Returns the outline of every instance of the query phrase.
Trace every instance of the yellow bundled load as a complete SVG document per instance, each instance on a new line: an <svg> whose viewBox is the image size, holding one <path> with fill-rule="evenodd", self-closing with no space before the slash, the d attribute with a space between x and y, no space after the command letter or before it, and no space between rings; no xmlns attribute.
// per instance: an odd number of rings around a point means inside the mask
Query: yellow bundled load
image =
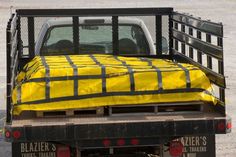
<svg viewBox="0 0 236 157"><path fill-rule="evenodd" d="M12 93L12 99L14 107L13 111L14 115L18 115L23 111L45 111L86 108L116 105L131 105L157 103L186 102L191 101L200 101L216 103L216 99L212 94L212 89L210 81L204 73L198 68L192 65L179 63L164 59L155 59L136 57L125 57L109 55L97 55L81 55L59 56L37 56L24 67L17 77L16 81L16 85Z"/></svg>

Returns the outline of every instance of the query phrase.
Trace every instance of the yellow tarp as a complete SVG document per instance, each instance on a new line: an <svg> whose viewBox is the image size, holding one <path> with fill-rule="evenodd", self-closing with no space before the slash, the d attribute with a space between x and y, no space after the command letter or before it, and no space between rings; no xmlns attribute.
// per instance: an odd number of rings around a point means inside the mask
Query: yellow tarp
<svg viewBox="0 0 236 157"><path fill-rule="evenodd" d="M113 56L111 55L97 55L49 56L42 57L38 56L28 63L18 75L16 79L16 85L12 93L12 99L14 107L13 110L14 115L19 115L22 111L31 110L35 111L50 110L57 110L81 108L115 105L132 105L153 103L174 102L200 101L209 102L215 104L217 100L211 95L212 89L210 81L202 71L193 65L176 63L172 61L164 59L157 59Z"/></svg>

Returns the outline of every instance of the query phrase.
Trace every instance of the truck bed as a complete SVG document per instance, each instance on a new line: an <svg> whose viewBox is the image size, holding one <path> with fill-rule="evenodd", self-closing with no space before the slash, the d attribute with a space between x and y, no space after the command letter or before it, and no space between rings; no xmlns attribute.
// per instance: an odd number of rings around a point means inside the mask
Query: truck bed
<svg viewBox="0 0 236 157"><path fill-rule="evenodd" d="M172 60L134 57L126 57L107 54L88 54L84 55L71 55L49 56L37 56L28 63L18 75L16 85L12 92L13 108L13 115L19 115L24 111L49 111L75 109L82 109L94 107L98 107L123 105L138 105L154 103L162 103L200 101L214 104L218 101L212 91L212 86L207 76L197 67L191 64L177 63ZM45 62L49 67L43 66ZM80 73L74 72L79 70ZM101 71L101 64L103 68ZM51 69L48 71L44 69ZM72 62L74 66L71 66Z"/></svg>
<svg viewBox="0 0 236 157"><path fill-rule="evenodd" d="M123 138L127 139L134 138L151 139L149 138L159 139L164 136L173 137L191 135L195 136L200 135L228 133L231 129L227 127L223 129L219 130L218 126L227 126L229 121L228 117L214 109L213 105L201 104L201 110L197 111L192 110L184 111L178 111L178 109L171 111L168 110L164 112L142 113L119 113L100 116L102 115L96 116L97 115L82 117L84 116L73 116L69 117L65 116L57 117L39 117L24 119L16 119L12 120L12 124L6 126L6 130L10 130L12 132L18 130L23 133L19 139L12 138L6 139L13 142L25 142L29 139L32 141L81 141L81 147L96 147L96 142L87 142L92 140L99 141L103 139L114 139ZM182 105L187 105L181 103L180 107L184 107ZM165 106L169 106L166 103Z"/></svg>

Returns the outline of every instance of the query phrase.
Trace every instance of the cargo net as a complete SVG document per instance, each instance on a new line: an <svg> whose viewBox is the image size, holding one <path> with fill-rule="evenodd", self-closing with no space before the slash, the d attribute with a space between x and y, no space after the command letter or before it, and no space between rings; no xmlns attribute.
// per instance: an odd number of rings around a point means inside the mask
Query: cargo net
<svg viewBox="0 0 236 157"><path fill-rule="evenodd" d="M50 111L57 115L71 115L93 113L97 115L102 115L106 112L128 112L124 107L128 107L129 112L138 111L138 106L147 105L139 110L146 111L179 111L191 109L193 111L202 109L197 105L190 106L190 102L199 102L216 104L218 100L214 97L211 84L205 73L195 66L188 64L182 64L165 59L152 59L147 57L150 55L172 55L169 47L169 43L174 43L177 48L175 41L168 39L171 37L172 29L169 16L163 15L158 20L156 16L122 17L118 18L118 30L116 34L112 25L113 18L109 17L93 17L89 18L77 17L77 19L70 17L21 17L20 22L20 35L22 43L22 56L28 56L32 61L21 67L12 93L13 109L14 115L19 115L23 112L28 111L32 111L37 112L38 116L47 116ZM185 107L178 108L174 103L182 103ZM172 104L167 108L160 104ZM118 53L114 54L115 48L117 48ZM75 27L76 19L78 24ZM117 41L113 40L117 37ZM113 46L117 43L117 47Z"/></svg>
<svg viewBox="0 0 236 157"><path fill-rule="evenodd" d="M217 100L212 94L212 89L210 81L204 73L198 68L189 64L181 64L165 59L153 59L141 57L128 57L100 54L92 54L88 55L71 55L49 56L41 56L35 57L32 61L27 64L17 78L17 85L13 91L12 96L14 107L14 114L18 115L23 111L56 111L72 109L77 109L96 108L95 112L100 113L99 107L151 104L187 102L196 102L200 101L215 104Z"/></svg>

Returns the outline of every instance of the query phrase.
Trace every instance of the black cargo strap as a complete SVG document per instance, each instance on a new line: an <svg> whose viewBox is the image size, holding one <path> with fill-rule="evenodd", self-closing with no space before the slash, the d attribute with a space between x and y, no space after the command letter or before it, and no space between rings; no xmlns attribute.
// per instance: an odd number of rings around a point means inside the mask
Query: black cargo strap
<svg viewBox="0 0 236 157"><path fill-rule="evenodd" d="M174 61L173 62L173 63L183 70L185 72L186 82L186 88L191 88L191 83L189 70L188 69L184 67L180 64Z"/></svg>
<svg viewBox="0 0 236 157"><path fill-rule="evenodd" d="M50 70L48 64L47 65L46 60L44 56L40 56L42 63L45 68L45 79L46 83L45 90L45 97L46 99L50 99Z"/></svg>
<svg viewBox="0 0 236 157"><path fill-rule="evenodd" d="M60 81L73 80L77 80L94 79L100 79L103 77L100 75L81 75L77 76L60 76L50 77L50 82L55 81ZM27 80L24 80L23 83L38 82L45 82L45 77L41 77L43 78L31 78ZM175 69L177 70L161 70L161 72L163 72L182 71L184 70ZM110 78L118 76L118 75L110 75L106 75L106 78ZM192 68L194 69L190 69L193 70L200 70L196 68ZM133 73L140 73L137 71L133 71ZM123 73L125 76L125 74L129 74L128 72L127 73ZM119 77L120 75L119 73Z"/></svg>
<svg viewBox="0 0 236 157"><path fill-rule="evenodd" d="M158 87L158 89L161 90L163 89L162 77L161 70L157 67L153 65L151 60L146 58L140 58L141 61L144 61L148 63L148 66L150 66L156 70L158 79L157 78L158 83L157 81Z"/></svg>
<svg viewBox="0 0 236 157"><path fill-rule="evenodd" d="M35 101L30 101L17 104L15 105L28 104L40 104L53 102L73 100L85 99L92 98L96 98L108 96L131 96L146 95L161 94L165 94L182 93L187 93L200 92L204 92L205 94L212 95L210 92L204 89L198 88L187 88L189 89L183 88L185 89L171 89L159 90L141 91L137 91L129 92L131 91L123 92L115 92L99 93L84 95L70 96L54 98L37 100ZM153 103L155 103L154 101Z"/></svg>
<svg viewBox="0 0 236 157"><path fill-rule="evenodd" d="M73 69L73 76L78 76L78 68L73 62L70 57L71 56L65 55L66 58L69 63ZM73 78L75 79L73 79L74 83L74 95L78 95L78 79Z"/></svg>
<svg viewBox="0 0 236 157"><path fill-rule="evenodd" d="M18 85L17 88L17 103L21 103L21 85Z"/></svg>
<svg viewBox="0 0 236 157"><path fill-rule="evenodd" d="M130 88L131 92L134 91L135 91L135 83L134 76L134 72L131 66L127 65L127 63L126 62L119 59L118 56L114 56L114 58L118 61L122 63L122 65L128 69L130 81Z"/></svg>
<svg viewBox="0 0 236 157"><path fill-rule="evenodd" d="M106 87L106 71L105 66L98 61L94 55L91 54L89 55L90 57L96 64L97 65L101 67L102 75L102 93L106 93L107 92Z"/></svg>

